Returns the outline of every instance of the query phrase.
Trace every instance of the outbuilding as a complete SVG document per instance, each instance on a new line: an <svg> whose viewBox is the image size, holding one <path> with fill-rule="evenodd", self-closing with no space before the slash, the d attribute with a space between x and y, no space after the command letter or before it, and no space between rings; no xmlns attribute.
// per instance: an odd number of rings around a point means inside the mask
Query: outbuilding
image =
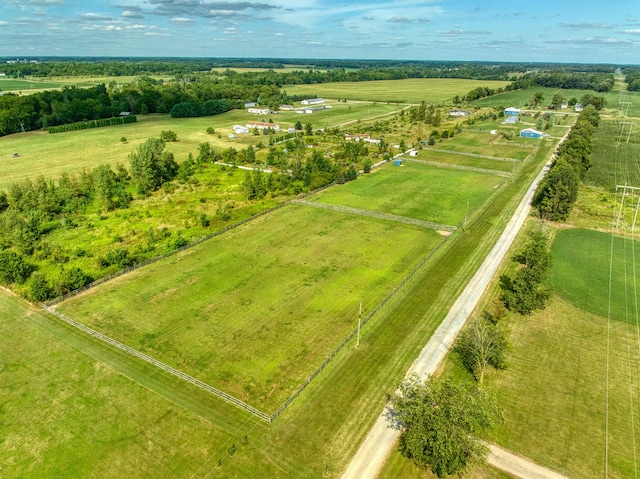
<svg viewBox="0 0 640 479"><path fill-rule="evenodd" d="M306 99L301 101L301 104L304 105L311 105L324 103L326 101L322 98L314 98L312 99Z"/></svg>
<svg viewBox="0 0 640 479"><path fill-rule="evenodd" d="M509 108L505 108L504 113L507 116L519 116L521 111L520 109L513 107L507 107Z"/></svg>
<svg viewBox="0 0 640 479"><path fill-rule="evenodd" d="M520 131L520 137L527 138L541 139L544 135L544 133L536 130L532 128L528 128Z"/></svg>

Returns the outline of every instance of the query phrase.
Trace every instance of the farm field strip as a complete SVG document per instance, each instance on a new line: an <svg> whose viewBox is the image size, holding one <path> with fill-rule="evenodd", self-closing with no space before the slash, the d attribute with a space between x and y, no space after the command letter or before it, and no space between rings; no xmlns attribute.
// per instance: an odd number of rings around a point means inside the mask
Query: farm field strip
<svg viewBox="0 0 640 479"><path fill-rule="evenodd" d="M522 160L514 159L515 158L498 157L462 151L453 151L449 149L439 148L435 148L429 147L428 149L423 151L430 152L434 152L459 155L460 156L466 156L470 157L486 159L498 161L509 162L516 162Z"/></svg>
<svg viewBox="0 0 640 479"><path fill-rule="evenodd" d="M461 165L453 163L445 163L433 161L429 161L410 158L404 157L403 161L419 163L436 167L443 168L447 168L465 171L470 171L480 173L492 174L503 177L511 177L512 173L499 170L494 170L485 168L481 168L473 166L469 166Z"/></svg>
<svg viewBox="0 0 640 479"><path fill-rule="evenodd" d="M452 232L456 230L455 226L440 224L392 214L339 205L335 205L324 203L301 200L292 200L293 204L308 206L316 208L327 209L335 211L385 220L400 223L419 226L424 228Z"/></svg>
<svg viewBox="0 0 640 479"><path fill-rule="evenodd" d="M59 304L56 308L67 316L262 410L279 406L353 328L360 299L369 310L381 301L390 287L396 284L443 239L430 230L295 205L290 205L179 254L110 281Z"/></svg>
<svg viewBox="0 0 640 479"><path fill-rule="evenodd" d="M370 101L410 103L419 103L423 101L434 103L441 103L451 99L456 95L464 95L471 90L480 86L494 88L503 87L509 83L505 81L501 81L454 79L403 79L401 80L382 80L358 82L338 82L309 85L287 85L286 90L289 95L311 95L324 98Z"/></svg>
<svg viewBox="0 0 640 479"><path fill-rule="evenodd" d="M377 168L370 174L361 176L357 181L336 186L308 197L308 201L344 206L393 214L445 225L459 225L467 214L479 206L505 179L489 174L440 168L424 164L407 162L399 166L389 163Z"/></svg>

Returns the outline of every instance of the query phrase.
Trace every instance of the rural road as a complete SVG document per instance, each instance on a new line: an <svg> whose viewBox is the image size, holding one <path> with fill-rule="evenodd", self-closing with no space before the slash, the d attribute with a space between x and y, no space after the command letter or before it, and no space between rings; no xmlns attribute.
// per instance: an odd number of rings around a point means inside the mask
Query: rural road
<svg viewBox="0 0 640 479"><path fill-rule="evenodd" d="M507 472L518 478L527 479L567 479L567 477L532 462L526 459L516 455L495 445L489 445L490 452L487 457L487 461L490 465Z"/></svg>
<svg viewBox="0 0 640 479"><path fill-rule="evenodd" d="M499 239L478 270L454 304L444 320L435 332L408 371L407 375L415 374L423 378L429 375L434 374L453 344L460 330L476 306L507 253L513 241L526 219L530 210L530 204L538 184L550 168L551 159L533 181ZM341 479L374 479L379 473L401 432L391 428L387 421L385 408L343 474ZM520 476L530 478L539 476Z"/></svg>

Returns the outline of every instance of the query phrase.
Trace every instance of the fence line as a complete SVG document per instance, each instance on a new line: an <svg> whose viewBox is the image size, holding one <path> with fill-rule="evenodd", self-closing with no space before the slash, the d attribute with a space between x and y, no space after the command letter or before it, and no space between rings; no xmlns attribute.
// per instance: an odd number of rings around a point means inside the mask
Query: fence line
<svg viewBox="0 0 640 479"><path fill-rule="evenodd" d="M60 312L49 306L43 304L43 309L53 314L68 324L102 341L126 352L171 374L223 399L225 401L256 416L267 423L271 423L271 417L263 412L232 396L176 369L141 352L92 329L70 318Z"/></svg>
<svg viewBox="0 0 640 479"><path fill-rule="evenodd" d="M444 168L460 170L468 171L491 174L503 177L510 177L512 173L503 171L476 167L463 165L459 165L450 163L444 163L440 162L419 160L411 158L404 158L404 161L434 166Z"/></svg>
<svg viewBox="0 0 640 479"><path fill-rule="evenodd" d="M455 231L456 227L454 226L437 223L388 213L374 211L340 205L335 205L317 202L312 202L304 200L293 200L292 203L300 205L346 213L379 219L406 224L418 226L429 229L441 230L451 232Z"/></svg>
<svg viewBox="0 0 640 479"><path fill-rule="evenodd" d="M428 253L423 258L387 295L360 323L360 328L356 327L307 379L285 401L273 414L269 415L226 393L167 365L147 355L94 330L66 316L53 308L55 304L112 278L154 262L183 250L201 243L211 238L248 222L253 219L290 204L295 204L298 200L291 200L222 229L185 246L137 265L95 282L42 305L43 309L53 314L70 325L147 362L216 396L228 403L248 412L269 424L279 417L333 359L373 317L385 307L404 287L408 287L410 281L418 277L416 273L432 258L453 235L445 236L435 248ZM467 215L471 216L482 207L496 190L490 194ZM300 196L304 198L332 186L333 183ZM453 234L466 223L466 217L454 229ZM387 160L379 164L390 162Z"/></svg>
<svg viewBox="0 0 640 479"><path fill-rule="evenodd" d="M447 153L456 155L473 157L478 158L489 159L499 161L516 162L520 162L521 160L510 158L500 157L496 157L485 155L467 152L463 152L452 150L428 147L422 151L431 151L443 153Z"/></svg>
<svg viewBox="0 0 640 479"><path fill-rule="evenodd" d="M361 329L395 297L400 293L403 288L407 289L411 286L410 281L416 281L418 277L417 273L443 246L456 232L459 228L464 231L463 225L466 223L467 217L460 222L452 235L444 237L436 247L428 253L424 257L403 279L399 284L395 286L381 302L361 321L360 328L356 327L351 332L343 341L324 361L270 417L271 422L278 418L286 409L322 371L331 361L353 338ZM481 208L494 194L496 190L494 189L491 193L470 212L467 216L471 216Z"/></svg>

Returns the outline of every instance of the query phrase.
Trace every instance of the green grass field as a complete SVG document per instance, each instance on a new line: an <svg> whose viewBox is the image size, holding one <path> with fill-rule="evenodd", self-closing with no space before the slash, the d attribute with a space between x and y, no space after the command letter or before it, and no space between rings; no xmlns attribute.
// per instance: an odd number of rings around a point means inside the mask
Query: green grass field
<svg viewBox="0 0 640 479"><path fill-rule="evenodd" d="M43 312L30 307L16 297L0 290L0 373L1 377L0 394L2 417L0 424L0 475L5 478L118 477L204 477L226 452L225 443L236 441L233 432L236 425L233 410L226 418L217 417L218 425L212 424L215 414L199 416L181 407L178 394L172 402L148 389L149 383L138 384L119 372L104 358L96 359L78 350L71 344L74 332L51 329ZM153 378L153 372L138 370L138 376ZM209 468L199 469L214 456ZM65 334L65 340L58 339L54 332ZM261 466L267 470L271 467L265 460Z"/></svg>
<svg viewBox="0 0 640 479"><path fill-rule="evenodd" d="M465 283L473 274L491 248L521 197L521 193L550 153L550 148L540 150L516 172L514 180L500 189L484 204L482 213L472 218L464 234L455 234L398 297L363 329L362 341L358 349L343 350L279 419L270 426L247 421L245 415L234 408L152 368L141 367L137 361L60 324L54 317L37 314L32 316L47 333L34 347L52 344L60 338L90 357L99 366L103 364L143 386L141 396L131 393L127 386L111 387L111 393L122 400L122 411L109 406L121 404L108 398L91 408L95 415L76 424L71 420L58 420L60 402L51 402L48 395L38 406L49 418L50 434L66 438L74 430L74 440L69 449L77 455L59 450L47 456L47 464L30 462L2 470L6 477L44 477L43 469L64 470L73 461L82 462L94 477L132 476L147 477L212 477L233 478L262 476L280 479L319 477L338 477L383 407L387 394L392 392ZM131 432L125 440L105 434L99 454L91 454L83 447L97 436L80 425L124 415L128 408L139 408L145 414L155 411L143 397L147 390L157 394L159 407L174 407L188 417L163 429L158 421L151 420L144 425L158 424L151 439L142 427ZM47 357L46 373L38 376L22 376L11 390L15 396L29 397L38 382L49 383L53 377L68 381L67 367L85 358L83 354L74 355L65 352L62 367ZM25 402L14 403L17 414L4 415L2 425L10 431L18 430L30 411ZM188 421L192 413L229 433L215 438L199 433ZM172 447L174 440L198 456L193 467L178 467L172 461L180 447ZM233 443L238 446L234 455L228 457L227 452ZM22 339L10 336L12 349ZM166 473L159 471L161 464L173 469ZM26 474L24 469L33 463L33 474ZM13 316L20 313L15 309L8 309L7 314ZM25 366L20 370L25 374L32 370ZM114 427L123 429L116 420ZM103 455L109 466L103 466Z"/></svg>
<svg viewBox="0 0 640 479"><path fill-rule="evenodd" d="M636 323L633 288L634 282L634 271L636 271L636 283L640 277L640 242L592 230L570 229L558 231L553 246L553 264L549 283L559 295L571 303L591 313L606 317L609 313L612 320ZM611 278L611 296L607 295ZM637 249L638 258L633 258Z"/></svg>
<svg viewBox="0 0 640 479"><path fill-rule="evenodd" d="M461 155L451 152L434 151L433 149L428 148L424 150L420 150L415 158L421 161L429 161L455 165L464 166L487 169L502 172L511 172L514 167L515 162L495 160Z"/></svg>
<svg viewBox="0 0 640 479"><path fill-rule="evenodd" d="M358 181L336 186L310 197L312 201L337 205L341 205L388 213L455 226L463 220L467 211L471 212L486 198L488 194L500 185L505 179L493 175L442 168L410 162L405 162L399 167L389 164L385 165L368 175L361 176Z"/></svg>
<svg viewBox="0 0 640 479"><path fill-rule="evenodd" d="M289 95L304 95L337 99L389 102L412 103L419 103L423 101L430 103L449 103L455 95L463 96L475 88L482 86L492 88L503 87L509 83L505 81L486 81L459 79L406 79L404 80L386 80L359 82L339 82L311 85L288 85L284 88Z"/></svg>
<svg viewBox="0 0 640 479"><path fill-rule="evenodd" d="M508 356L509 367L506 371L491 373L488 378L488 387L495 388L505 413L505 422L496 432L493 438L497 443L569 477L578 479L599 478L605 476L605 464L608 464L608 478L633 478L634 470L633 432L631 426L631 412L630 393L633 398L635 419L639 414L636 365L640 359L637 341L637 327L613 320L608 332L606 317L594 315L556 296L549 307L528 317L514 317L511 321L511 352ZM608 333L610 342L609 355L609 409L608 461L605 456L607 396L606 392L607 340ZM635 455L640 451L637 441ZM631 363L634 371L628 370Z"/></svg>
<svg viewBox="0 0 640 479"><path fill-rule="evenodd" d="M455 141L444 141L436 143L436 148L449 150L453 152L463 152L502 158L509 158L517 160L525 160L540 140L535 140L516 137L512 140L508 141L496 135L491 135L491 129L478 128L474 126L464 129L461 133L456 135ZM520 128L515 129L516 135L519 133Z"/></svg>
<svg viewBox="0 0 640 479"><path fill-rule="evenodd" d="M189 250L104 284L62 304L59 309L69 316L231 394L269 413L277 408L356 326L359 301L370 311L403 276L442 239L434 231L294 205L279 210Z"/></svg>
<svg viewBox="0 0 640 479"><path fill-rule="evenodd" d="M52 79L39 81L33 80L20 80L4 77L6 78L0 78L0 91L22 91L33 90L56 89L64 86L64 82L57 81Z"/></svg>

